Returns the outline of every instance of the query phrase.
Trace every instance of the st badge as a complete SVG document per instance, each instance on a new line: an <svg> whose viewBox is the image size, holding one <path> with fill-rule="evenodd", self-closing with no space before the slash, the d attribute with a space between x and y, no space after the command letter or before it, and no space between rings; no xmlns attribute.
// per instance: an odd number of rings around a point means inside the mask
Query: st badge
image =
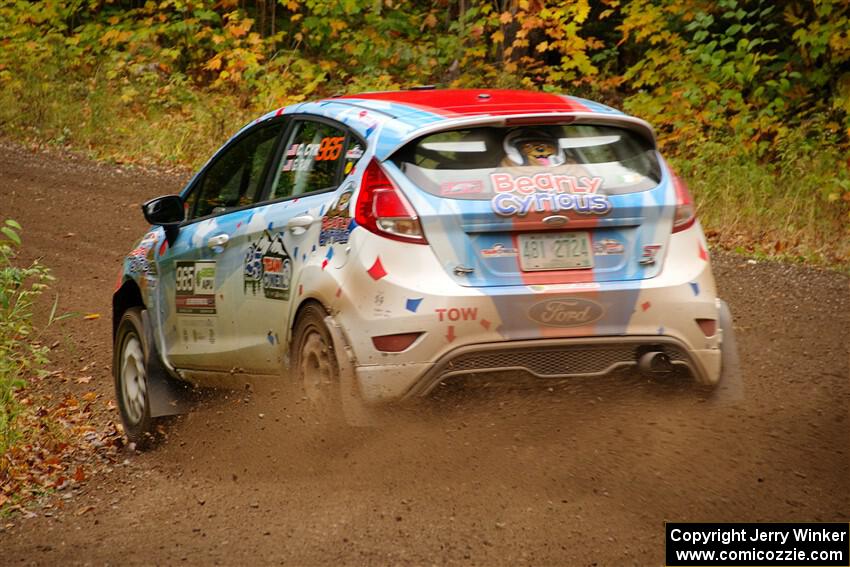
<svg viewBox="0 0 850 567"><path fill-rule="evenodd" d="M651 244L649 245L644 245L642 257L639 261L639 265L645 266L654 265L656 262L656 258L662 246L658 244Z"/></svg>

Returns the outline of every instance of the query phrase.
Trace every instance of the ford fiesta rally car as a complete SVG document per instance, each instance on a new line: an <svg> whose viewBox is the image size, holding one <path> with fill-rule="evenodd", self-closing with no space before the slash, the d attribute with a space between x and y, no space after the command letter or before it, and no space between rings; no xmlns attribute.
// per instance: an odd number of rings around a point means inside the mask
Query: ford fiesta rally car
<svg viewBox="0 0 850 567"><path fill-rule="evenodd" d="M541 378L593 376L633 367L649 373L688 373L698 384L717 385L732 354L730 316L716 292L705 241L689 191L658 153L652 128L645 122L594 102L567 96L502 90L414 90L346 96L279 108L243 128L216 153L180 193L146 202L142 210L153 227L125 258L114 298L114 373L119 409L130 440L141 440L157 415L171 413L167 398L174 379L202 384L224 375L265 375L296 382L315 405L351 415L370 404L425 395L441 382L460 375L520 370Z"/></svg>

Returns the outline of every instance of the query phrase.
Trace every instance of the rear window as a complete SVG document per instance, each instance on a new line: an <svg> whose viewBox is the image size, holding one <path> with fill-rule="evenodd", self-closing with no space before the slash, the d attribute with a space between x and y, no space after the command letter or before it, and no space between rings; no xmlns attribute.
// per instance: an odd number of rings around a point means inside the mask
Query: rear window
<svg viewBox="0 0 850 567"><path fill-rule="evenodd" d="M571 124L515 127L482 127L441 132L415 139L393 156L393 160L414 183L429 193L443 197L461 199L490 199L494 194L511 192L525 195L538 192L620 194L649 190L660 183L660 168L653 143L626 129L601 125Z"/></svg>

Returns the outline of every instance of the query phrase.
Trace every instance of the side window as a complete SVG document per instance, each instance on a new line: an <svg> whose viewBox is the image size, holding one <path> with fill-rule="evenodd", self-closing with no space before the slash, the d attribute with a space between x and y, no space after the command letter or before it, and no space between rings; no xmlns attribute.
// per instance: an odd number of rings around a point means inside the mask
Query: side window
<svg viewBox="0 0 850 567"><path fill-rule="evenodd" d="M199 183L195 183L189 193L185 196L184 201L184 207L185 219L189 220L195 217L193 213L198 199L199 189Z"/></svg>
<svg viewBox="0 0 850 567"><path fill-rule="evenodd" d="M190 218L196 218L223 212L229 209L249 205L255 201L261 189L261 182L264 169L272 154L276 138L282 127L281 122L273 125L262 127L241 138L213 163L205 173L194 193L189 199L198 201L194 204L194 213Z"/></svg>
<svg viewBox="0 0 850 567"><path fill-rule="evenodd" d="M344 153L345 131L321 122L305 121L296 122L283 149L283 155L269 197L271 199L293 196L335 187L341 162L345 157Z"/></svg>
<svg viewBox="0 0 850 567"><path fill-rule="evenodd" d="M351 173L357 163L364 153L364 145L359 140L352 136L350 136L346 149L345 156L345 163L343 171L343 175L346 176Z"/></svg>

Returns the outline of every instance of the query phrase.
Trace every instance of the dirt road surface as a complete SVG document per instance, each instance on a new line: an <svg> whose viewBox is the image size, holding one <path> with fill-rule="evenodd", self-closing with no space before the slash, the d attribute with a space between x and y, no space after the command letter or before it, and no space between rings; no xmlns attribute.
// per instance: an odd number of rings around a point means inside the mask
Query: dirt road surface
<svg viewBox="0 0 850 567"><path fill-rule="evenodd" d="M316 424L278 383L213 396L170 425L167 439L155 450L141 454L126 450L125 459L62 498L65 507L14 520L0 532L0 564L46 564L519 565L663 565L664 521L850 521L850 356L850 296L847 276L823 270L746 259L716 252L713 259L720 289L735 316L745 390L741 399L712 400L686 387L653 383L635 377L567 382L547 389L546 385L445 387L435 398L389 417L380 429L353 430ZM62 309L103 314L97 320L76 319L49 332L60 345L53 352L54 365L68 376L93 375L92 383L58 382L41 388L57 393L95 389L100 395L95 419L100 426L119 417L106 405L112 397L110 299L121 259L145 228L138 205L147 198L179 190L186 175L102 165L53 153L37 153L5 142L0 147L0 216L23 223L27 256L40 257L55 271Z"/></svg>

